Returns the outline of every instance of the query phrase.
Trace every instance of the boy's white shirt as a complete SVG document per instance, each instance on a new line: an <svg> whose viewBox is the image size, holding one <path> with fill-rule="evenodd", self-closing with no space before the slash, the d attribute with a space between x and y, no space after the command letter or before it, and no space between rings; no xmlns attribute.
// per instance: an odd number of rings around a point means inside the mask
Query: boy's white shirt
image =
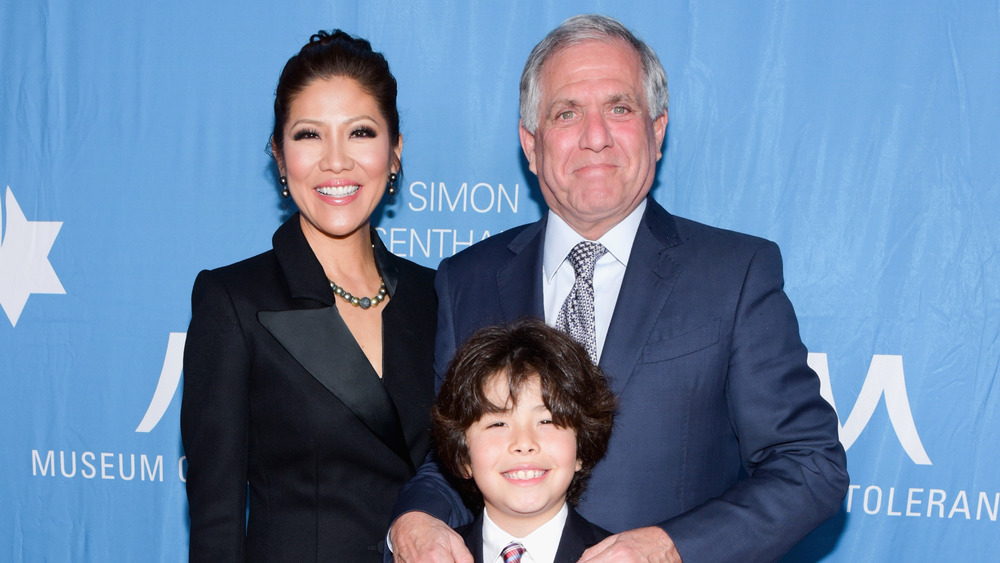
<svg viewBox="0 0 1000 563"><path fill-rule="evenodd" d="M483 561L491 563L503 563L501 552L508 545L513 542L520 543L526 550L521 560L522 563L553 563L568 515L568 507L564 501L560 510L548 521L524 538L518 538L502 530L494 521L490 519L488 510L484 510L482 537L483 537Z"/></svg>
<svg viewBox="0 0 1000 563"><path fill-rule="evenodd" d="M596 262L593 281L595 297L594 321L598 360L605 343L634 241L646 207L644 199L632 213L597 240L606 248L607 252ZM551 326L556 326L559 312L575 281L575 272L567 257L573 247L585 239L577 233L563 220L550 210L543 245L542 289L545 322Z"/></svg>

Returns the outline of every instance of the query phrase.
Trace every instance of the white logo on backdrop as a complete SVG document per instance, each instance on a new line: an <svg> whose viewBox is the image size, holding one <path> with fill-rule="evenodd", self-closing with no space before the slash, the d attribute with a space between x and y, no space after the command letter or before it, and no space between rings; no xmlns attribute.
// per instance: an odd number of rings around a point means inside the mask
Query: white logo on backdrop
<svg viewBox="0 0 1000 563"><path fill-rule="evenodd" d="M891 355L874 355L859 396L845 423L838 423L840 439L846 451L850 448L870 421L881 397L885 396L886 407L894 430L902 446L914 463L921 465L932 465L916 430L907 394L901 356ZM171 332L169 336L165 358L153 397L142 420L135 432L150 432L161 420L176 393L182 373L184 344L186 340L186 333ZM818 374L821 384L820 395L837 411L831 387L827 355L823 353L808 353L808 364Z"/></svg>
<svg viewBox="0 0 1000 563"><path fill-rule="evenodd" d="M48 254L63 222L47 221L28 221L17 202L11 189L7 186L5 196L6 221L0 215L0 304L13 326L16 325L30 294L66 294L64 289L48 259Z"/></svg>
<svg viewBox="0 0 1000 563"><path fill-rule="evenodd" d="M874 355L857 400L846 421L839 429L839 436L845 450L849 449L860 435L872 417L881 397L885 396L885 403L892 426L900 443L913 462L919 465L928 465L932 464L922 444L916 429L907 394L903 369L902 356L894 355ZM837 411L832 392L826 353L808 353L808 364L818 374L821 384L821 395Z"/></svg>
<svg viewBox="0 0 1000 563"><path fill-rule="evenodd" d="M186 339L186 333L178 333L170 332L165 356L160 376L150 404L143 418L137 428L136 432L150 432L158 423L164 415L174 396L180 380L183 364L183 352Z"/></svg>

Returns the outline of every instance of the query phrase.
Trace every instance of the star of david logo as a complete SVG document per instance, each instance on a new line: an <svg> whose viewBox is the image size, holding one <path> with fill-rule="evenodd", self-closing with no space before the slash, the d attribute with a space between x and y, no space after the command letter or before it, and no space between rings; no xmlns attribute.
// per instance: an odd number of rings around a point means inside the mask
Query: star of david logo
<svg viewBox="0 0 1000 563"><path fill-rule="evenodd" d="M11 189L7 185L5 193L5 220L0 214L0 304L12 325L16 325L30 294L66 294L63 287L48 259L48 255L63 222L47 221L28 221L17 202Z"/></svg>

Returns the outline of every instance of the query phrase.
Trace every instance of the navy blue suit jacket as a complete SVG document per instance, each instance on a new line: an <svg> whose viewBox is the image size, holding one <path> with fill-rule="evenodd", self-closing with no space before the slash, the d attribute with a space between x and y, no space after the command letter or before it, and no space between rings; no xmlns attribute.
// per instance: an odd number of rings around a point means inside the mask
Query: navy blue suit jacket
<svg viewBox="0 0 1000 563"><path fill-rule="evenodd" d="M807 351L801 341L793 308L784 292L780 251L771 241L707 226L671 215L648 197L599 363L621 403L607 455L595 468L586 495L577 508L587 519L613 532L658 524L670 535L686 563L701 561L767 561L779 558L804 536L838 510L848 486L845 454L838 437L836 412L819 395L819 380L806 363ZM545 218L538 222L495 235L442 262L435 281L440 303L434 367L439 380L456 348L481 326L530 316L543 317L541 268ZM415 508L436 515L452 524L469 517L431 462L403 490L395 514Z"/></svg>
<svg viewBox="0 0 1000 563"><path fill-rule="evenodd" d="M608 531L593 524L585 519L570 506L556 553L554 563L576 563L584 551L610 535ZM456 530L463 538L467 546L473 555L475 563L483 563L483 515L481 511L472 524L460 527Z"/></svg>

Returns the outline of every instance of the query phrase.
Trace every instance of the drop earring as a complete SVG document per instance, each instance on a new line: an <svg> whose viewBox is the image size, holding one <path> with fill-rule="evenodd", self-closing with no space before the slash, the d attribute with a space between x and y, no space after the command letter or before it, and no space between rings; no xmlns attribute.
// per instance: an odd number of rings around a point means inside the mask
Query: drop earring
<svg viewBox="0 0 1000 563"><path fill-rule="evenodd" d="M390 197L395 196L397 191L396 184L398 178L398 174L394 172L390 172L388 177L387 188L387 192Z"/></svg>
<svg viewBox="0 0 1000 563"><path fill-rule="evenodd" d="M286 199L290 197L290 192L288 188L287 181L287 177L283 175L279 177L279 183L282 187L281 192L281 196Z"/></svg>

